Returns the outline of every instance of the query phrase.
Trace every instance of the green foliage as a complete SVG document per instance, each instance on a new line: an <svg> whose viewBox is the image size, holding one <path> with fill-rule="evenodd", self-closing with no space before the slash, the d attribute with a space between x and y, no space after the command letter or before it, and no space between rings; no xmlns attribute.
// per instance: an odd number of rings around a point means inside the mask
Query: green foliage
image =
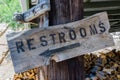
<svg viewBox="0 0 120 80"><path fill-rule="evenodd" d="M16 29L17 27L21 27L21 25L17 23L17 22L13 20L13 14L16 12L21 12L21 8L19 4L19 0L0 0L0 23L4 22L9 24L9 25L12 29Z"/></svg>

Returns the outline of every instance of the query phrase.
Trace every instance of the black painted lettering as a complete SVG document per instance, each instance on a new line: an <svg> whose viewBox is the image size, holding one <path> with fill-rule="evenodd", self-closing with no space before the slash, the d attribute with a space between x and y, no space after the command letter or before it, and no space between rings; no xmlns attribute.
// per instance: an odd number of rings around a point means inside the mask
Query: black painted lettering
<svg viewBox="0 0 120 80"><path fill-rule="evenodd" d="M86 37L87 36L86 29L84 28L80 28L79 32L80 30L80 36L82 37Z"/></svg>
<svg viewBox="0 0 120 80"><path fill-rule="evenodd" d="M37 49L35 48L37 47L33 47L33 43L34 39L33 38L31 39L27 39L27 43L29 50Z"/></svg>
<svg viewBox="0 0 120 80"><path fill-rule="evenodd" d="M75 40L76 39L76 35L75 31L71 29L70 31L69 29L69 36L71 40Z"/></svg>
<svg viewBox="0 0 120 80"><path fill-rule="evenodd" d="M43 46L47 46L48 44L47 40L45 40L46 36L41 36L40 39L42 47Z"/></svg>
<svg viewBox="0 0 120 80"><path fill-rule="evenodd" d="M59 37L60 43L66 42L65 37L65 33L61 32L60 34L59 32Z"/></svg>
<svg viewBox="0 0 120 80"><path fill-rule="evenodd" d="M104 22L103 24L100 20L99 25L101 33L105 32L106 30L105 25L104 27Z"/></svg>
<svg viewBox="0 0 120 80"><path fill-rule="evenodd" d="M35 8L34 10L33 8L32 12L35 16L36 13Z"/></svg>
<svg viewBox="0 0 120 80"><path fill-rule="evenodd" d="M24 45L22 41L18 41L17 43L16 41L16 45L18 53L23 52L25 52L24 47Z"/></svg>
<svg viewBox="0 0 120 80"><path fill-rule="evenodd" d="M53 37L52 38L53 44L55 44L55 35L57 34L50 34L49 36Z"/></svg>
<svg viewBox="0 0 120 80"><path fill-rule="evenodd" d="M90 31L91 35L94 35L98 33L96 28L95 25L95 24L88 26L90 27Z"/></svg>

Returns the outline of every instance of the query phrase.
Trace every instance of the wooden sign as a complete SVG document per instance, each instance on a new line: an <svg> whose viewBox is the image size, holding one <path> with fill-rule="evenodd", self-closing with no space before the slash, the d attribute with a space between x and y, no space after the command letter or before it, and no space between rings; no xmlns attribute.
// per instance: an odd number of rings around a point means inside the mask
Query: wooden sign
<svg viewBox="0 0 120 80"><path fill-rule="evenodd" d="M46 12L50 11L50 4L49 0L45 0L41 2L27 11L23 13L23 17L25 22L28 22L38 17ZM35 0L33 0L33 1L34 1Z"/></svg>
<svg viewBox="0 0 120 80"><path fill-rule="evenodd" d="M74 57L90 52L107 47L112 46L114 45L112 37L108 32L109 32L110 27L106 11L101 13L97 14L82 20L66 24L51 26L47 28L35 29L24 31L21 32L14 35L8 35L8 43L11 54L12 59L15 70L16 73L25 71L26 70L44 65L50 64L49 63L49 61L51 58L57 60L55 61L60 61ZM58 59L57 57L58 55Z"/></svg>

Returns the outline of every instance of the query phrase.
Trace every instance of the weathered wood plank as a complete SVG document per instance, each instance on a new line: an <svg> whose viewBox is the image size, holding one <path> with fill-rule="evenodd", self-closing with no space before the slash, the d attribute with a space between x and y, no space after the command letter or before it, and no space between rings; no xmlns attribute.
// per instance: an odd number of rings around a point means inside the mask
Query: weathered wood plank
<svg viewBox="0 0 120 80"><path fill-rule="evenodd" d="M89 16L102 11L107 11L108 15L109 15L110 23L111 24L116 23L120 24L120 20L119 16L120 10L120 0L84 0L84 17ZM113 24L115 25L111 25L111 30L109 30L113 32L120 31L119 29L119 25ZM115 28L117 29L114 29Z"/></svg>
<svg viewBox="0 0 120 80"><path fill-rule="evenodd" d="M24 31L18 34L11 37L8 37L8 43L11 53L11 55L15 69L15 72L21 72L25 70L26 70L43 65L49 64L49 59L51 59L51 57L55 55L56 56L52 58L56 60L56 61L60 61L64 60L81 55L86 53L89 52L99 49L111 46L113 45L113 41L111 35L110 36L108 32L110 28L110 27L107 15L107 13L103 12L82 20L66 24L53 26L46 29L31 29L33 30Z"/></svg>
<svg viewBox="0 0 120 80"><path fill-rule="evenodd" d="M25 0L19 0L21 8L22 8L22 12L27 11L29 8L29 1Z"/></svg>
<svg viewBox="0 0 120 80"><path fill-rule="evenodd" d="M50 11L50 4L49 0L45 0L41 2L27 11L23 13L23 17L25 22L28 22L38 17L48 11Z"/></svg>

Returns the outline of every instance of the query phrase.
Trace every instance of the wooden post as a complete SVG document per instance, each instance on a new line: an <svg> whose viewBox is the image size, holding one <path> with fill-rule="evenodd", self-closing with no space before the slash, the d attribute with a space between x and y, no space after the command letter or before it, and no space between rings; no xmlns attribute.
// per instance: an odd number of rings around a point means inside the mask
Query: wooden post
<svg viewBox="0 0 120 80"><path fill-rule="evenodd" d="M45 66L40 68L40 80L84 80L84 60L83 56L81 56L79 57L73 58L68 60L57 63L55 61L51 61L49 66ZM49 24L50 26L53 25L63 24L66 23L79 20L83 18L83 0L51 0L51 9L49 17L49 22L50 20Z"/></svg>

